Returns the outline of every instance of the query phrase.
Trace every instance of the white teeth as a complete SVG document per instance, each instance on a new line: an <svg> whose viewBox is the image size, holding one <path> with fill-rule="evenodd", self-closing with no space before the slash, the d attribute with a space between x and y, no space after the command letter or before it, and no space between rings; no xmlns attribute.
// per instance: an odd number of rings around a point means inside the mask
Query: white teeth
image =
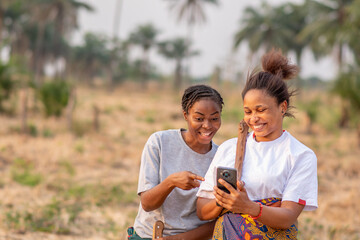
<svg viewBox="0 0 360 240"><path fill-rule="evenodd" d="M210 136L212 134L210 133L201 133L201 135L206 136Z"/></svg>
<svg viewBox="0 0 360 240"><path fill-rule="evenodd" d="M264 125L262 124L263 125L258 125L254 126L254 129L258 129L262 127Z"/></svg>

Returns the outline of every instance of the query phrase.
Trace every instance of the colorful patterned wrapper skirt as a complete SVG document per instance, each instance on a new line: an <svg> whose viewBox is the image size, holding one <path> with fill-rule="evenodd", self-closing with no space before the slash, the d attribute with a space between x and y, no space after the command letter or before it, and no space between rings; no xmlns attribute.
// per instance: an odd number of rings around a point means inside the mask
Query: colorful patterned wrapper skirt
<svg viewBox="0 0 360 240"><path fill-rule="evenodd" d="M281 230L272 228L265 225L258 221L253 219L247 214L235 214L230 212L226 212L221 216L219 217L217 221L214 229L213 240L277 240L290 239L294 240L297 239L297 234L298 230L295 224L288 229ZM272 204L282 200L277 198L270 198L256 201L266 205Z"/></svg>

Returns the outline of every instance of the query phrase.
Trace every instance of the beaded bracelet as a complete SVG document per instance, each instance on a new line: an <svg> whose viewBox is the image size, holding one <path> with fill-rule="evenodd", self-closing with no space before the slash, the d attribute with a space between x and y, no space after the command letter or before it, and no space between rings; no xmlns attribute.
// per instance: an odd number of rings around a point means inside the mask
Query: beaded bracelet
<svg viewBox="0 0 360 240"><path fill-rule="evenodd" d="M258 215L254 217L252 216L250 216L253 220L258 219L262 214L263 206L260 202L256 202L258 205L259 203L260 209L260 211Z"/></svg>

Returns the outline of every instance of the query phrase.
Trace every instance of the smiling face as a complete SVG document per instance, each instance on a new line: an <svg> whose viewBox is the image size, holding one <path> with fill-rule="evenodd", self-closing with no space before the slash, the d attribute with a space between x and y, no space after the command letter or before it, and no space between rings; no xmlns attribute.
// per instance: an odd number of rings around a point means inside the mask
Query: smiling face
<svg viewBox="0 0 360 240"><path fill-rule="evenodd" d="M257 142L266 141L271 141L276 139L282 135L282 128L283 116L286 111L287 107L287 102L285 101L279 104L277 102L276 98L269 95L263 90L253 89L248 91L244 97L244 119L250 128L254 131L256 138Z"/></svg>
<svg viewBox="0 0 360 240"><path fill-rule="evenodd" d="M209 98L204 98L195 102L192 107L188 111L188 113L184 112L184 117L187 122L188 126L188 131L184 132L183 135L185 141L194 151L203 153L208 151L212 148L210 144L213 137L221 126L221 109L218 103L213 100Z"/></svg>

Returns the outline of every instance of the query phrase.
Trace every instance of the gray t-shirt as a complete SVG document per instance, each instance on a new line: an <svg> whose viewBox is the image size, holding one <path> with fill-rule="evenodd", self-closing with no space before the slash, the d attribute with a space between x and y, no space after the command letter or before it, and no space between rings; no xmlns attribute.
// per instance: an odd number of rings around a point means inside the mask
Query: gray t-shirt
<svg viewBox="0 0 360 240"><path fill-rule="evenodd" d="M145 146L142 154L138 187L138 194L151 189L167 178L170 175L176 172L186 171L190 171L200 176L204 177L218 147L216 144L212 143L212 148L207 154L200 154L192 150L185 142L182 137L180 129L174 130L159 131L151 135ZM183 190L179 188L175 188L168 196L161 207L155 210L148 212L144 211L140 203L137 217L135 220L134 227L137 234L143 238L151 238L155 221L160 220L165 223L164 236L172 235L185 232L195 228L207 222L199 220L196 214L196 198L197 188L189 190Z"/></svg>

